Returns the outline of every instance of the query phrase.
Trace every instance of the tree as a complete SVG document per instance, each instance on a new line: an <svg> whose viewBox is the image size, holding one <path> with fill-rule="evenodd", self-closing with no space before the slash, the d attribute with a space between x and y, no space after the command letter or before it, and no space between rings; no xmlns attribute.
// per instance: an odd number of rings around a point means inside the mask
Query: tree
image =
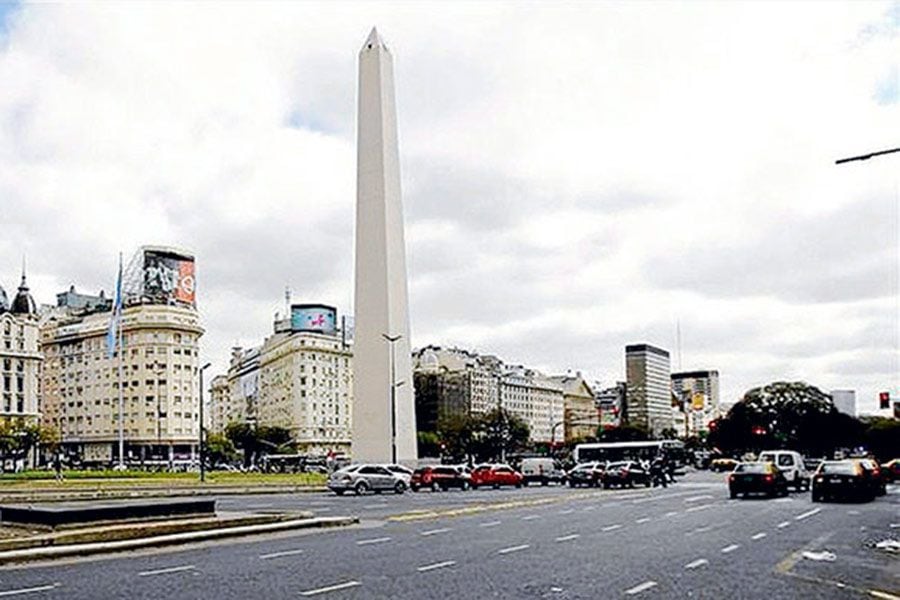
<svg viewBox="0 0 900 600"><path fill-rule="evenodd" d="M737 454L750 450L782 448L794 449L812 456L825 456L833 452L835 448L856 446L863 432L858 421L852 417L839 413L834 407L830 397L819 389L803 382L775 382L764 386L749 390L740 401L733 406L726 416L715 420L710 428L709 441L712 446L730 454Z"/></svg>
<svg viewBox="0 0 900 600"><path fill-rule="evenodd" d="M440 456L440 437L436 432L428 431L420 431L417 433L418 455L421 457L435 457Z"/></svg>
<svg viewBox="0 0 900 600"><path fill-rule="evenodd" d="M469 415L450 414L439 419L436 434L439 442L441 455L450 459L454 462L466 462L473 453L473 442L476 425L476 419Z"/></svg>
<svg viewBox="0 0 900 600"><path fill-rule="evenodd" d="M518 452L526 448L530 435L529 426L520 418L506 409L498 408L477 417L475 424L474 452L479 460L503 460L507 454Z"/></svg>
<svg viewBox="0 0 900 600"><path fill-rule="evenodd" d="M206 449L205 455L208 462L212 467L224 463L229 463L236 458L237 451L233 442L227 436L220 434L210 434L207 438L205 449Z"/></svg>
<svg viewBox="0 0 900 600"><path fill-rule="evenodd" d="M262 426L255 428L247 423L233 422L226 425L225 435L232 443L234 447L243 451L243 463L245 468L255 463L258 457L263 453L282 449L291 439L290 431L285 428L276 426Z"/></svg>
<svg viewBox="0 0 900 600"><path fill-rule="evenodd" d="M679 438L678 431L674 428L671 427L663 429L660 433L660 438L667 440L673 440Z"/></svg>
<svg viewBox="0 0 900 600"><path fill-rule="evenodd" d="M865 430L863 434L863 438L866 448L876 456L880 461L885 462L894 458L900 457L900 420L881 417L873 417L866 420L864 424Z"/></svg>

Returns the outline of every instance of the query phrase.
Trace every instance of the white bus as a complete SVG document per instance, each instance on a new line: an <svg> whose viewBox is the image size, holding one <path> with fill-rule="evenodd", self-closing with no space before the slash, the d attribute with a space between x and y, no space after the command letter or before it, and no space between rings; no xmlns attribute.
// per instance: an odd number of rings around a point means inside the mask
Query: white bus
<svg viewBox="0 0 900 600"><path fill-rule="evenodd" d="M606 443L591 443L577 444L574 450L573 458L577 464L594 461L611 462L629 460L644 460L651 461L659 454L664 451L669 459L674 462L676 466L683 466L685 461L684 444L679 440L653 440L649 441L641 441Z"/></svg>

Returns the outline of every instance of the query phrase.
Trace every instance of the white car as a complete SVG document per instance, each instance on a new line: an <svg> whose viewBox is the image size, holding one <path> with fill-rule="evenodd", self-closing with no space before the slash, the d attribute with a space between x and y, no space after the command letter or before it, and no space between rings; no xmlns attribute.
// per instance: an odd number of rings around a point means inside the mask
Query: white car
<svg viewBox="0 0 900 600"><path fill-rule="evenodd" d="M331 473L326 486L338 495L342 495L346 492L351 491L360 496L370 491L377 493L384 491L392 491L397 494L402 494L408 487L405 481L396 474L388 470L385 466L374 464L362 464L351 466Z"/></svg>
<svg viewBox="0 0 900 600"><path fill-rule="evenodd" d="M402 465L396 464L384 464L382 466L404 481L408 488L410 483L413 472L413 470L406 467Z"/></svg>
<svg viewBox="0 0 900 600"><path fill-rule="evenodd" d="M810 483L810 476L806 469L802 456L799 452L788 450L773 450L761 452L758 459L759 462L769 462L774 464L784 475L789 485L799 491L804 491L809 489Z"/></svg>

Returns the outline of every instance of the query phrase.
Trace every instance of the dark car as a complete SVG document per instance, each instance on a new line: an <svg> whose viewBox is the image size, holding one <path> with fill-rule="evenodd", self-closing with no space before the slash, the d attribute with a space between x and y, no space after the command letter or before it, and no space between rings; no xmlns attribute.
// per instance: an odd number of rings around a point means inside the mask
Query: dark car
<svg viewBox="0 0 900 600"><path fill-rule="evenodd" d="M859 462L863 469L868 479L873 492L877 496L882 496L886 495L887 476L885 472L875 459L860 459Z"/></svg>
<svg viewBox="0 0 900 600"><path fill-rule="evenodd" d="M882 465L882 470L888 482L893 482L900 481L900 459L895 458Z"/></svg>
<svg viewBox="0 0 900 600"><path fill-rule="evenodd" d="M861 465L857 461L846 460L842 461L823 461L820 465L813 477L812 492L812 502L819 502L829 499L852 499L873 500L875 495L870 481Z"/></svg>
<svg viewBox="0 0 900 600"><path fill-rule="evenodd" d="M644 485L649 488L651 484L651 479L648 470L641 466L639 463L631 461L608 463L602 477L603 488L609 488L613 486L628 487L633 487L636 485Z"/></svg>
<svg viewBox="0 0 900 600"><path fill-rule="evenodd" d="M416 469L411 476L410 487L411 491L418 491L423 488L429 488L433 491L446 491L451 488L457 488L463 490L469 490L471 481L468 475L457 467L449 466L428 466Z"/></svg>
<svg viewBox="0 0 900 600"><path fill-rule="evenodd" d="M568 472L566 479L569 486L572 487L584 486L591 487L597 487L602 483L602 479L606 464L597 462L581 463Z"/></svg>
<svg viewBox="0 0 900 600"><path fill-rule="evenodd" d="M770 462L745 462L737 465L734 470L728 477L729 494L731 499L739 497L737 495L761 494L771 497L788 495L788 482L782 471Z"/></svg>
<svg viewBox="0 0 900 600"><path fill-rule="evenodd" d="M508 465L502 464L490 464L486 465L479 465L471 472L471 484L473 488L485 486L490 486L496 489L502 486L508 485L517 487L522 487L524 478L521 474Z"/></svg>

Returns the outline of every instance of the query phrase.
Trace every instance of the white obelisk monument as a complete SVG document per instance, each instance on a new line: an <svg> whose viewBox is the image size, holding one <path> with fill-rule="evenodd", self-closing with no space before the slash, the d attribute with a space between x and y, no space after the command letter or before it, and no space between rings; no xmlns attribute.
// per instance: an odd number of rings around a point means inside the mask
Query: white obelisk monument
<svg viewBox="0 0 900 600"><path fill-rule="evenodd" d="M359 54L357 191L355 269L355 324L353 356L353 396L352 457L355 462L414 462L417 458L416 427L410 345L407 279L392 58L374 27Z"/></svg>

